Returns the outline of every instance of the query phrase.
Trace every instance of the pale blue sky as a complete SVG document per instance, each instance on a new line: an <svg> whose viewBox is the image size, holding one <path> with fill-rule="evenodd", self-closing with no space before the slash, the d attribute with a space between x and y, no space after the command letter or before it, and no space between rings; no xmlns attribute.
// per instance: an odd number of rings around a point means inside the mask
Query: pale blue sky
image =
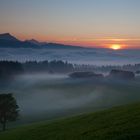
<svg viewBox="0 0 140 140"><path fill-rule="evenodd" d="M67 41L69 42L77 40L81 41L86 40L86 42L91 39L104 39L108 38L129 39L135 40L138 42L140 38L140 0L0 0L0 33L6 32L10 32L19 37L23 39L30 38L35 38L40 40L57 41Z"/></svg>

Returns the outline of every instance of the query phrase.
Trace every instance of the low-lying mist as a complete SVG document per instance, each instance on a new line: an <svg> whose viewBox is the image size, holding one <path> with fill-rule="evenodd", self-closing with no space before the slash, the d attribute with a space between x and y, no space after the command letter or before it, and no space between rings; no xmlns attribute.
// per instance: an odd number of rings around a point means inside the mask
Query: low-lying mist
<svg viewBox="0 0 140 140"><path fill-rule="evenodd" d="M16 98L20 109L20 117L18 123L25 123L39 120L56 118L60 116L62 117L75 114L93 111L110 107L117 105L131 102L140 101L140 79L138 78L132 81L125 81L105 80L95 81L92 79L74 79L67 76L69 75L49 74L28 74L22 75L12 80L12 81L9 85L2 89L0 93L12 92Z"/></svg>
<svg viewBox="0 0 140 140"><path fill-rule="evenodd" d="M28 61L32 61L36 60L40 61L49 60L49 61L54 60L65 60L71 63L76 64L89 64L102 66L103 65L108 65L112 64L113 65L117 65L132 64L139 63L140 57L140 51L138 50L133 49L129 50L121 50L121 49L116 51L108 49L87 48L88 49L85 48L84 50L79 48L79 49L45 49L21 48L0 48L0 60L9 60L23 62Z"/></svg>

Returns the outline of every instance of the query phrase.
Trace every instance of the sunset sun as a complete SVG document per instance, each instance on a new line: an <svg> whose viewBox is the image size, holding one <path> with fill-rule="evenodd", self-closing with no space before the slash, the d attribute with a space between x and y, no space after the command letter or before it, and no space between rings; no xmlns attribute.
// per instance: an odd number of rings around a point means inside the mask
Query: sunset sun
<svg viewBox="0 0 140 140"><path fill-rule="evenodd" d="M119 44L112 44L110 48L114 50L118 50L121 49L121 45Z"/></svg>

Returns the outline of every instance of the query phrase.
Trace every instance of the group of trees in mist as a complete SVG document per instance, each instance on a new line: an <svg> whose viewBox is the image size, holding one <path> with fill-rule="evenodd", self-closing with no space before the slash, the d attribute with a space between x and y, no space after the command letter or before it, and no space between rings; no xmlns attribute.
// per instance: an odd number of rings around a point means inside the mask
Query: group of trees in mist
<svg viewBox="0 0 140 140"><path fill-rule="evenodd" d="M43 73L41 72L46 73L67 73L73 71L74 68L72 64L62 61L59 61L53 60L55 61L43 61L39 62L35 61L28 61L23 63L11 61L0 61L0 79L7 79L14 78L12 77L19 74L28 73Z"/></svg>
<svg viewBox="0 0 140 140"><path fill-rule="evenodd" d="M27 72L32 73L37 72L41 72L56 73L67 73L73 71L74 68L73 65L67 62L65 62L60 60L56 61L57 60L49 61L45 60L47 61L36 62L38 61L30 61L23 63L22 64L23 67L26 73Z"/></svg>
<svg viewBox="0 0 140 140"><path fill-rule="evenodd" d="M100 66L85 64L75 64L74 66L74 70L77 71L87 71L102 72L109 72L114 69L121 70L131 71L135 73L135 72L138 73L139 73L140 69L140 64L133 64L119 65L104 65Z"/></svg>
<svg viewBox="0 0 140 140"><path fill-rule="evenodd" d="M18 62L8 61L0 61L0 79L6 79L10 78L15 75L23 73L24 70L23 69L22 64Z"/></svg>
<svg viewBox="0 0 140 140"><path fill-rule="evenodd" d="M26 73L52 73L50 74L57 73L69 73L79 71L86 71L101 72L99 73L106 72L110 72L112 69L123 70L131 71L135 73L136 72L138 73L140 70L140 64L136 64L132 65L131 64L120 66L107 65L105 66L87 65L79 64L72 64L64 61L58 60L49 61L45 60L47 61L39 61L41 62L33 61L22 62L6 61L0 61L0 80L3 79L7 79L11 78L16 75Z"/></svg>

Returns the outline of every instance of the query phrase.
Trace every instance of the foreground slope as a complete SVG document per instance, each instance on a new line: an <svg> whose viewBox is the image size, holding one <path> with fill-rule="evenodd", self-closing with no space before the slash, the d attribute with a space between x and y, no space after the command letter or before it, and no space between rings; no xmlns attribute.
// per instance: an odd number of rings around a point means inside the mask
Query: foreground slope
<svg viewBox="0 0 140 140"><path fill-rule="evenodd" d="M0 135L0 140L97 140L121 140L128 140L130 139L135 140L139 140L140 138L140 103L129 105L117 107L107 110L94 113L86 114L78 116L65 119L58 120L53 122L44 122L27 126L21 127L5 132L1 132Z"/></svg>

